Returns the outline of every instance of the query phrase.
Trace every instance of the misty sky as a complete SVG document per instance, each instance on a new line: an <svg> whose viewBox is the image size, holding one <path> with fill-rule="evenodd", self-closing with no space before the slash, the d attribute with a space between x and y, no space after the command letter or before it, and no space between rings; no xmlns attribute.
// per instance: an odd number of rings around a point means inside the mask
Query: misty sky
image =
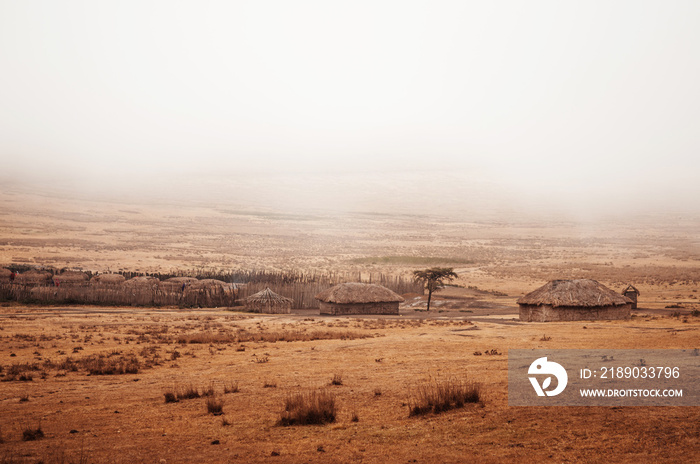
<svg viewBox="0 0 700 464"><path fill-rule="evenodd" d="M0 177L17 181L65 182L94 189L186 178L196 187L240 182L242 192L264 189L274 207L317 201L321 197L356 209L390 197L393 206L407 189L431 189L443 204L467 205L478 198L500 198L515 205L555 199L584 206L605 205L610 208L675 205L698 210L700 150L700 2L694 1L453 1L99 1L0 1ZM406 201L426 196L412 192Z"/></svg>

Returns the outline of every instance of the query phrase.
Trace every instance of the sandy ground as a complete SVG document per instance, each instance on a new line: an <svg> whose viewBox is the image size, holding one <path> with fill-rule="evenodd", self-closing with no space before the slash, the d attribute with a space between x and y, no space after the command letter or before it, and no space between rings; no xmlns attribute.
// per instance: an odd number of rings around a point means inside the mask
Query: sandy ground
<svg viewBox="0 0 700 464"><path fill-rule="evenodd" d="M507 407L507 353L512 348L687 348L699 345L700 318L649 315L639 310L631 320L539 324L515 322L513 310L496 315L485 309L462 319L433 312L431 317L414 318L414 310L404 310L405 316L377 318L310 317L306 314L283 316L255 316L219 310L142 310L127 308L77 308L4 307L1 316L0 362L6 370L14 363L57 362L69 356L78 359L97 353L115 356L135 353L145 367L149 359L158 361L135 374L97 375L51 368L33 372L33 381L3 381L0 399L1 456L24 462L55 461L62 456L74 461L82 453L91 462L537 462L690 462L700 457L700 412L692 407L565 408ZM483 386L482 402L438 415L410 418L407 404L411 390L422 381L453 378L478 380ZM331 425L284 427L275 425L289 392L326 388L335 393L340 407L337 421ZM228 343L177 343L180 334L222 333L242 327L252 333L309 332L351 332L368 338L326 340ZM208 415L203 398L165 404L163 392L189 384L201 387L213 385L224 403L224 416ZM46 436L38 441L21 441L23 429L40 426ZM236 382L241 391L224 395L224 385ZM330 386L332 376L341 375L342 386ZM501 354L476 356L472 353L493 350Z"/></svg>

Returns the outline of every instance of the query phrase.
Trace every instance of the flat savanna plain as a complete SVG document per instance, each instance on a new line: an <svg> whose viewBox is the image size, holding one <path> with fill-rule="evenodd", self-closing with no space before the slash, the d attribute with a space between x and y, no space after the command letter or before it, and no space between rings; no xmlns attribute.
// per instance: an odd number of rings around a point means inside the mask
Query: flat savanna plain
<svg viewBox="0 0 700 464"><path fill-rule="evenodd" d="M552 408L507 406L507 350L521 348L699 348L700 319L690 313L698 307L698 219L673 217L607 221L583 226L573 222L487 219L471 222L423 216L362 214L335 216L320 213L297 215L213 205L117 203L21 192L0 194L0 262L67 266L93 270L264 269L401 274L432 265L453 266L460 275L455 287L441 292L431 313L421 312L422 300L409 295L398 317L321 317L309 310L278 316L254 315L221 309L2 306L0 316L0 364L3 368L0 386L0 460L26 462L112 462L578 462L691 462L699 458L700 414L697 407L566 407ZM630 320L536 324L517 322L515 299L552 278L594 278L616 289L631 282L641 290L640 308ZM413 390L424 381L467 378L482 383L482 401L440 414L409 417L408 403ZM321 387L335 393L339 408L336 422L322 426L277 426L286 396ZM214 392L223 405L223 415L209 414L204 397L165 403L163 394L190 386ZM106 375L94 366L99 358L104 365L138 366L136 373ZM23 442L23 430L41 427L44 438ZM341 385L330 385L334 375L342 379Z"/></svg>

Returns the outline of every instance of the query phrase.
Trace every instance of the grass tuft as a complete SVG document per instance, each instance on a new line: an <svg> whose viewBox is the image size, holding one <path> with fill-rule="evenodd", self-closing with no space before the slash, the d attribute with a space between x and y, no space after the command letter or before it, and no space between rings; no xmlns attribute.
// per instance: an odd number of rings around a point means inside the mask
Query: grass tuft
<svg viewBox="0 0 700 464"><path fill-rule="evenodd" d="M418 386L415 390L411 392L409 403L409 416L424 415L432 412L436 414L449 410L463 407L467 403L477 403L481 400L480 384L474 382L460 381L451 379L446 381L431 381Z"/></svg>
<svg viewBox="0 0 700 464"><path fill-rule="evenodd" d="M237 381L235 381L228 384L224 384L224 393L226 394L239 392L239 385Z"/></svg>
<svg viewBox="0 0 700 464"><path fill-rule="evenodd" d="M284 409L277 424L281 426L304 425L323 424L335 422L338 410L336 404L335 395L325 390L318 390L305 393L298 393L290 394L285 400Z"/></svg>
<svg viewBox="0 0 700 464"><path fill-rule="evenodd" d="M26 427L23 431L22 440L25 441L32 441L40 439L44 437L44 433L40 424L37 428Z"/></svg>
<svg viewBox="0 0 700 464"><path fill-rule="evenodd" d="M214 415L223 415L223 401L219 398L215 396L211 396L206 399L206 404L207 412Z"/></svg>
<svg viewBox="0 0 700 464"><path fill-rule="evenodd" d="M184 387L179 387L177 390L177 398L178 400L199 398L201 396L199 393L198 388L191 384Z"/></svg>

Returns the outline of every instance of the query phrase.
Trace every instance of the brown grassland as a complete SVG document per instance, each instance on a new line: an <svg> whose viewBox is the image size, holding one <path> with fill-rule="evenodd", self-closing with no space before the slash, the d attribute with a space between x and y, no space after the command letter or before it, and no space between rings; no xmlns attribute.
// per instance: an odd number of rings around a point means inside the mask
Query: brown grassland
<svg viewBox="0 0 700 464"><path fill-rule="evenodd" d="M437 265L452 266L461 277L434 297L434 309L426 313L424 296L407 294L399 316L355 317L319 316L317 310L294 310L290 315L255 315L224 308L204 309L37 306L2 303L0 314L0 462L169 462L693 462L700 459L700 410L696 407L509 407L507 400L507 350L521 348L700 348L698 289L700 278L700 219L664 217L606 221L583 227L573 222L487 219L471 222L447 218L358 214L337 217L321 214L291 215L211 205L124 204L15 191L0 193L0 263L45 265L103 271L120 269L144 272L196 269L292 269L409 275L412 270ZM594 278L618 291L631 282L641 291L638 309L628 321L519 323L515 299L554 278ZM466 386L479 383L478 401L448 406L442 413L412 414L417 398L435 385ZM322 425L299 425L297 410L306 399L322 409Z"/></svg>

